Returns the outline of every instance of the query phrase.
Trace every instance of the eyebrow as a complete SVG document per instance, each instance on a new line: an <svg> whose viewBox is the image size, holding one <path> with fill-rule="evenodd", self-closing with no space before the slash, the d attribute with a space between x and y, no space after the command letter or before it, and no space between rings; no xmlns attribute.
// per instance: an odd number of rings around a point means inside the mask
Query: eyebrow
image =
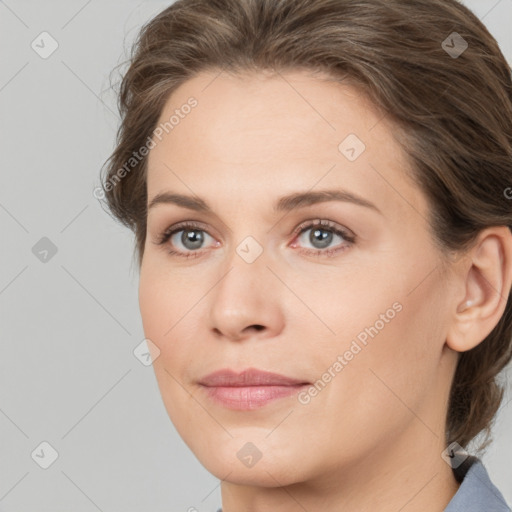
<svg viewBox="0 0 512 512"><path fill-rule="evenodd" d="M382 215L382 213L378 207L366 199L351 192L344 190L337 189L333 190L310 191L293 193L282 197L278 199L273 208L275 213L282 212L287 212L304 207L319 203L330 201L337 201L346 202L371 209ZM149 210L160 204L174 204L183 208L206 213L211 213L212 209L207 202L200 198L191 196L168 192L162 192L154 196L148 206Z"/></svg>

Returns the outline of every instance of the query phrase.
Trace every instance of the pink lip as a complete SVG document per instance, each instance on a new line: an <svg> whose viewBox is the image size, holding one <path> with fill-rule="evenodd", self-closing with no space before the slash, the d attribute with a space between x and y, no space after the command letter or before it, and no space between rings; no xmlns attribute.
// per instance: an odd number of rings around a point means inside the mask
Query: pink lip
<svg viewBox="0 0 512 512"><path fill-rule="evenodd" d="M274 400L295 394L302 387L311 383L278 374L259 370L254 368L250 368L238 374L230 369L225 369L211 373L200 380L199 384L204 387L209 397L218 403L228 408L238 410L249 410L261 407Z"/></svg>

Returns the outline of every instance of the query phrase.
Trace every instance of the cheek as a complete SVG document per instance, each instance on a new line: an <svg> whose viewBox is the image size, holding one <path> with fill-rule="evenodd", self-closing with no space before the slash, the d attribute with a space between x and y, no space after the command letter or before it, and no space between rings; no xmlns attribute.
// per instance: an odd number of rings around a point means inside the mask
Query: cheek
<svg viewBox="0 0 512 512"><path fill-rule="evenodd" d="M197 299L197 287L184 285L178 276L169 271L162 269L158 263L152 264L148 258L141 268L139 283L139 307L145 334L159 346L164 345L172 338L178 328L180 320L185 317Z"/></svg>
<svg viewBox="0 0 512 512"><path fill-rule="evenodd" d="M159 349L159 357L152 363L163 394L171 394L176 398L182 385L188 387L191 379L197 377L198 355L209 344L204 334L206 330L206 320L210 306L208 292L215 283L212 276L199 272L192 267L186 272L181 268L174 269L148 254L148 258L141 267L139 282L139 306L145 337L150 339ZM179 383L172 379L171 375L176 378Z"/></svg>
<svg viewBox="0 0 512 512"><path fill-rule="evenodd" d="M147 265L146 269L141 267L139 286L139 305L145 338L151 339L158 349L158 355L153 362L153 368L166 404L170 401L165 399L166 396L176 397L180 392L180 383L184 382L184 373L190 366L190 361L194 355L192 346L187 339L194 335L190 331L190 319L194 312L193 306L199 301L193 286L184 286L169 273L155 270L156 266Z"/></svg>
<svg viewBox="0 0 512 512"><path fill-rule="evenodd" d="M353 273L344 280L332 280L325 286L323 295L314 287L308 294L308 303L319 306L315 311L323 322L313 320L309 340L304 335L305 351L310 354L321 391L318 402L342 404L337 413L345 422L347 407L353 420L358 415L362 425L364 418L380 416L391 421L396 413L401 417L410 414L403 403L414 409L431 391L437 372L444 342L443 331L443 284L436 272L422 280L434 266L426 262L423 268L407 274L398 272L396 262L394 268L373 275ZM327 333L321 337L315 331ZM309 289L304 282L302 290ZM329 333L326 324L333 332Z"/></svg>
<svg viewBox="0 0 512 512"><path fill-rule="evenodd" d="M151 340L158 348L158 355L153 361L152 365L164 405L171 420L176 425L186 424L193 419L194 403L189 394L187 387L186 379L183 374L189 366L194 354L182 333L187 321L186 315L194 302L192 287L183 287L169 274L155 269L157 265L151 265L147 259L146 266L141 267L139 286L139 305L145 337Z"/></svg>
<svg viewBox="0 0 512 512"><path fill-rule="evenodd" d="M442 343L438 343L431 335L429 330L432 323L432 318L424 314L426 310L413 301L404 299L402 312L372 341L373 345L368 349L366 361L360 375L365 377L365 382L360 381L361 386L365 386L365 398L360 401L366 404L360 419L375 417L390 440L409 425L414 425L422 429L419 418L432 418L432 397L436 394L439 360L442 349Z"/></svg>

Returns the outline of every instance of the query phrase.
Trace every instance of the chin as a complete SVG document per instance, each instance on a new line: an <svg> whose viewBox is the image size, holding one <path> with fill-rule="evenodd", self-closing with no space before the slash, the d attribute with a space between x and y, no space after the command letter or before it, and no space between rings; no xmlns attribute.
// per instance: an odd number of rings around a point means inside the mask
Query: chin
<svg viewBox="0 0 512 512"><path fill-rule="evenodd" d="M210 460L200 460L203 466L213 475L220 480L226 481L238 485L247 485L261 487L277 487L290 485L298 482L300 479L294 479L290 473L290 468L270 466L261 460L256 465L251 468L234 465L228 461L222 462Z"/></svg>
<svg viewBox="0 0 512 512"><path fill-rule="evenodd" d="M239 485L252 485L264 487L278 487L284 485L289 485L302 480L299 472L304 470L294 456L287 457L285 453L279 453L269 447L259 450L248 442L241 441L239 437L228 441L222 446L215 450L210 449L206 452L200 452L192 450L199 461L211 474L220 479Z"/></svg>

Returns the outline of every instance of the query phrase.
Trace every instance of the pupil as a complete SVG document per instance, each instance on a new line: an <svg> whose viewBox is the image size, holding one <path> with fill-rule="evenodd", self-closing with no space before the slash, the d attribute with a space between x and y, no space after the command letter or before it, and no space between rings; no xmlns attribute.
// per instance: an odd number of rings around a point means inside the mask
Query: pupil
<svg viewBox="0 0 512 512"><path fill-rule="evenodd" d="M183 231L182 237L182 241L183 245L189 249L196 249L200 247L203 241L203 237L200 231L193 230Z"/></svg>
<svg viewBox="0 0 512 512"><path fill-rule="evenodd" d="M317 248L324 248L329 246L332 240L333 233L322 229L316 229L311 232L310 238L310 242L314 245L320 242L319 246L316 245ZM318 239L314 237L320 237Z"/></svg>

